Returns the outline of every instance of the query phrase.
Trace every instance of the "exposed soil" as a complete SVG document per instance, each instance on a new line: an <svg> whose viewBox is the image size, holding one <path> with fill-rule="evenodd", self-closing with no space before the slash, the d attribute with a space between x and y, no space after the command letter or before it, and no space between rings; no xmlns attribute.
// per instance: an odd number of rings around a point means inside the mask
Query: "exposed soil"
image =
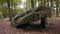
<svg viewBox="0 0 60 34"><path fill-rule="evenodd" d="M23 27L17 28L13 27L8 19L6 18L2 20L0 18L0 34L60 34L60 17L55 17L48 19L48 21L50 26L44 29L40 28L40 26L38 25L40 22L40 20L33 23L35 24L37 25L31 25L26 28L21 28ZM26 26L25 25L25 27L26 27Z"/></svg>

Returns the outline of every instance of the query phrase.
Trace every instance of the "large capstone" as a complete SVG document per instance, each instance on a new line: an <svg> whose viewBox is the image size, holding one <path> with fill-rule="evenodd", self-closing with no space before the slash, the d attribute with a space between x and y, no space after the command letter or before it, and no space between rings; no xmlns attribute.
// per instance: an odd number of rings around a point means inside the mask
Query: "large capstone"
<svg viewBox="0 0 60 34"><path fill-rule="evenodd" d="M33 8L29 10L22 12L16 15L13 19L14 26L15 25L19 25L17 24L22 25L20 24L30 23L34 21L38 20L42 18L47 17L51 15L51 7L43 6L40 6Z"/></svg>

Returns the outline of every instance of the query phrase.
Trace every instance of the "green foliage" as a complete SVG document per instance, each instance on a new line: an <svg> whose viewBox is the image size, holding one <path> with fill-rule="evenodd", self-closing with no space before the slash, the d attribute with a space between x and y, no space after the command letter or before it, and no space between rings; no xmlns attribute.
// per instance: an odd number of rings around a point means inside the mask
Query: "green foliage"
<svg viewBox="0 0 60 34"><path fill-rule="evenodd" d="M26 0L25 4L27 8L31 8L31 0Z"/></svg>
<svg viewBox="0 0 60 34"><path fill-rule="evenodd" d="M16 6L21 3L21 0L11 0L11 6Z"/></svg>
<svg viewBox="0 0 60 34"><path fill-rule="evenodd" d="M25 10L31 9L31 0L26 0L26 2L24 2L24 7L22 8L16 6L23 4L22 3L22 1L20 0L10 0L11 2L10 6L11 4L11 13L12 11L14 16L15 15L19 13L19 12L23 12ZM7 2L7 0L0 0L0 16L1 16L5 17L3 16L8 17L9 16L8 9L7 5L8 7ZM35 6L37 1L38 3L38 4L43 5L44 4L44 0L40 1L42 0L34 0L34 4ZM60 0L56 0L52 0L54 2L58 1L56 2L58 2L58 4L60 5ZM54 4L53 4L52 8L53 10L53 14L55 12L54 9L56 6L55 6L54 7ZM51 0L46 0L46 3L49 3ZM59 6L59 12L60 10L60 6ZM56 5L57 4L55 2L55 4ZM60 14L60 12L58 13ZM43 4L41 4L41 3L42 3Z"/></svg>

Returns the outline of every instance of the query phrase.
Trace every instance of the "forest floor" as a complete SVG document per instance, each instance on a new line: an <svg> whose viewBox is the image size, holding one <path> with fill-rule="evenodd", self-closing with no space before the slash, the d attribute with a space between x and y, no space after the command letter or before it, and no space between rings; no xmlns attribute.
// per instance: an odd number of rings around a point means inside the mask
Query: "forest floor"
<svg viewBox="0 0 60 34"><path fill-rule="evenodd" d="M37 26L37 28L34 28L30 27L30 29L17 28L13 27L10 23L10 21L6 18L1 20L0 18L0 34L60 34L60 17L53 17L50 19L48 19L48 21L50 25L50 27L43 29L42 29ZM36 21L35 24L39 24L39 21ZM34 25L34 27L35 27L35 26Z"/></svg>

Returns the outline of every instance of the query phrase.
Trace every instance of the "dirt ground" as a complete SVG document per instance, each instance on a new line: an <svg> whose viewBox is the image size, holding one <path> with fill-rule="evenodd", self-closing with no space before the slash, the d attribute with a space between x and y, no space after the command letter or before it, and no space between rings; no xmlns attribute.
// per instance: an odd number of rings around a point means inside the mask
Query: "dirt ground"
<svg viewBox="0 0 60 34"><path fill-rule="evenodd" d="M50 27L48 27L44 29L40 28L37 26L36 27L36 28L29 27L31 28L29 29L17 28L13 27L10 23L10 21L6 18L2 20L0 18L0 34L60 34L60 17L55 17L48 19L48 20ZM35 24L39 24L39 21L36 21Z"/></svg>

